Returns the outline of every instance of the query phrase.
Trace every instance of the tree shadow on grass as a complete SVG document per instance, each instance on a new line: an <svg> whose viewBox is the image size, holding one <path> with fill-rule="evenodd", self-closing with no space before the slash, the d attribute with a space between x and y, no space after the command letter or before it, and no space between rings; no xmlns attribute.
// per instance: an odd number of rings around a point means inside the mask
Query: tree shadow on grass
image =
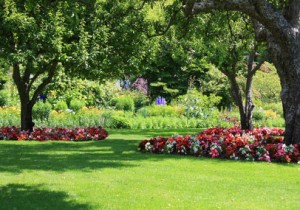
<svg viewBox="0 0 300 210"><path fill-rule="evenodd" d="M210 159L201 159L189 156L169 155L156 155L148 153L140 153L137 149L138 144L148 133L142 136L135 133L130 135L119 133L119 135L113 135L104 141L84 142L14 142L4 141L0 142L0 172L20 173L24 170L32 170L55 171L63 172L73 170L85 171L98 170L106 168L114 168L135 167L140 165L140 161L148 160L161 161L168 159L174 159L178 160L183 158L197 161ZM226 161L217 159L213 161L216 164ZM280 164L282 165L295 167L297 164ZM226 160L229 164L231 161Z"/></svg>
<svg viewBox="0 0 300 210"><path fill-rule="evenodd" d="M119 138L111 138L106 140L98 142L94 141L95 142L16 142L2 141L0 144L0 172L20 173L24 170L35 170L58 171L62 172L72 170L88 171L95 170L100 170L104 168L114 168L133 167L138 166L140 161L149 159L158 161L169 157L159 157L155 155L141 153L136 149L140 140L131 140Z"/></svg>
<svg viewBox="0 0 300 210"><path fill-rule="evenodd" d="M9 184L4 186L0 186L0 209L11 210L11 209L16 210L46 209L65 210L91 209L90 205L83 204L79 204L72 201L66 193L62 192L54 191L50 191L43 189L43 186L39 185L33 186L29 186L21 184Z"/></svg>

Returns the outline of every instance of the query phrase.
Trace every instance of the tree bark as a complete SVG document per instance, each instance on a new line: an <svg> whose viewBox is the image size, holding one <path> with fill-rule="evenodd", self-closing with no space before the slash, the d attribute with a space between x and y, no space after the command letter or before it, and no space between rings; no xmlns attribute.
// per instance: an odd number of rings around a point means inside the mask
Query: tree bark
<svg viewBox="0 0 300 210"><path fill-rule="evenodd" d="M21 130L32 132L33 130L34 123L32 117L32 110L33 106L30 103L29 98L27 99L21 100Z"/></svg>
<svg viewBox="0 0 300 210"><path fill-rule="evenodd" d="M269 49L271 53L273 61L277 69L280 78L281 86L281 97L282 103L285 122L285 134L284 138L286 144L300 143L300 39L298 36L298 42L295 43L294 46L290 46L289 49L283 48L275 42L272 39L268 41L269 45Z"/></svg>
<svg viewBox="0 0 300 210"><path fill-rule="evenodd" d="M227 76L230 82L231 86L231 94L235 104L238 107L240 115L240 119L241 127L243 130L247 130L251 128L249 127L252 127L252 119L247 118L247 115L245 111L246 110L243 104L243 100L240 88L236 80L236 76L235 75L227 74Z"/></svg>

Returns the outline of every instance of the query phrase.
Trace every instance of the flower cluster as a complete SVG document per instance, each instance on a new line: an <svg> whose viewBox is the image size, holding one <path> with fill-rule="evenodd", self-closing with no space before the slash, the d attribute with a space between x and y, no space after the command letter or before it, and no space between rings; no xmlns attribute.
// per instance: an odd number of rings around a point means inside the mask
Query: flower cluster
<svg viewBox="0 0 300 210"><path fill-rule="evenodd" d="M158 105L166 105L166 99L164 97L158 96L156 99L156 100L155 104Z"/></svg>
<svg viewBox="0 0 300 210"><path fill-rule="evenodd" d="M11 127L4 127L0 128L0 140L30 140L45 141L49 140L70 141L82 141L97 140L101 140L105 139L108 135L107 131L101 127L79 128L72 129L58 128L51 129L49 128L38 128L34 129L34 131L30 133L25 131L21 131L21 129L13 126Z"/></svg>
<svg viewBox="0 0 300 210"><path fill-rule="evenodd" d="M222 128L210 128L203 131L195 136L190 135L182 136L177 135L169 138L163 137L158 137L140 142L139 147L140 151L156 153L161 153L165 152L171 154L178 154L217 158L240 160L276 162L300 162L300 144L296 144L287 146L283 142L283 136L284 132L282 129L272 128L256 128L251 131L247 130L243 130L238 127L233 127L228 129Z"/></svg>

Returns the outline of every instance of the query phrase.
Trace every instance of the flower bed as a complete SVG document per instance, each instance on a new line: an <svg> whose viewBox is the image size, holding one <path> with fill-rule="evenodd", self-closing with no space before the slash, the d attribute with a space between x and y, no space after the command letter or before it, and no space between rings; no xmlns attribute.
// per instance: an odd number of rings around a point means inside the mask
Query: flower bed
<svg viewBox="0 0 300 210"><path fill-rule="evenodd" d="M104 140L108 135L107 131L101 127L79 128L72 129L58 128L51 129L49 128L38 128L34 129L34 131L30 133L25 131L21 131L21 129L13 126L11 127L4 127L0 128L0 140L28 140L45 141L49 140L68 141L79 141L100 140Z"/></svg>
<svg viewBox="0 0 300 210"><path fill-rule="evenodd" d="M252 131L244 131L237 127L227 129L223 128L210 128L201 132L196 136L190 135L184 136L176 135L172 137L158 137L140 142L139 147L140 151L156 153L163 153L187 155L191 155L201 157L206 157L228 159L256 161L254 160L272 162L270 161L281 162L300 162L300 144L288 145L283 144L283 136L284 132L282 129L270 128L256 128Z"/></svg>

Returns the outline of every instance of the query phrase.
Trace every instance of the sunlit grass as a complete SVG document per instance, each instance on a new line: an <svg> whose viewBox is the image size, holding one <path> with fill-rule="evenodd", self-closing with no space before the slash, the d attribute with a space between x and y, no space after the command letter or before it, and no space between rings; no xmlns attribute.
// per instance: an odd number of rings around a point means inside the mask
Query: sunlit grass
<svg viewBox="0 0 300 210"><path fill-rule="evenodd" d="M218 160L170 155L164 155L144 154L137 151L137 144L141 140L160 135L167 136L177 133L194 133L198 130L109 130L111 135L107 140L96 142L22 142L0 141L0 209L290 209L299 209L300 203L299 195L300 183L300 165L292 164L281 164L257 162L242 162Z"/></svg>

